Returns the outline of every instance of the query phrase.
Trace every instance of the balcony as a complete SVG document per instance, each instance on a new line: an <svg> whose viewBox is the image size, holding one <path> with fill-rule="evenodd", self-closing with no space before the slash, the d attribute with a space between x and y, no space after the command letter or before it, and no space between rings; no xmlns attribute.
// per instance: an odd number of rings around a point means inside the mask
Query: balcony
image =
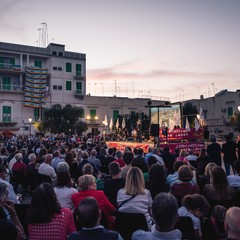
<svg viewBox="0 0 240 240"><path fill-rule="evenodd" d="M22 71L21 65L12 64L6 63L0 63L0 72L7 73L15 73L19 74L20 73L24 73L24 71Z"/></svg>
<svg viewBox="0 0 240 240"><path fill-rule="evenodd" d="M80 71L76 71L76 74L74 75L74 79L79 80L85 80L85 76L82 76L82 72Z"/></svg>
<svg viewBox="0 0 240 240"><path fill-rule="evenodd" d="M78 98L83 99L85 95L82 93L82 90L75 90L74 92L74 96Z"/></svg>
<svg viewBox="0 0 240 240"><path fill-rule="evenodd" d="M7 84L0 83L0 92L12 92L10 93L14 92L19 93L23 93L24 91L24 87L23 85L19 85L13 84L15 85Z"/></svg>

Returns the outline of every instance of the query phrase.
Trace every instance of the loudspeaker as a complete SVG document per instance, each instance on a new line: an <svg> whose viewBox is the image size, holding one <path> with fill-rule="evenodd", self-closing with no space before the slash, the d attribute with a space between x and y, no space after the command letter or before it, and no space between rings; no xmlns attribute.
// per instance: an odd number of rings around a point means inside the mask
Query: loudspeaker
<svg viewBox="0 0 240 240"><path fill-rule="evenodd" d="M159 124L151 124L150 129L150 135L155 137L159 137Z"/></svg>
<svg viewBox="0 0 240 240"><path fill-rule="evenodd" d="M204 131L204 139L209 139L209 131Z"/></svg>

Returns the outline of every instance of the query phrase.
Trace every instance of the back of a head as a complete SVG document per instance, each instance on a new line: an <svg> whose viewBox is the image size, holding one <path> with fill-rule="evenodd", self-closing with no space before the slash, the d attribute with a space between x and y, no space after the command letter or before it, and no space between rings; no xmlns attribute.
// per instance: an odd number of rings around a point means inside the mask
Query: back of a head
<svg viewBox="0 0 240 240"><path fill-rule="evenodd" d="M209 210L210 206L206 198L199 194L191 194L184 196L182 200L182 205L187 209L191 211L198 210L203 214L201 215L203 215L207 214L208 210Z"/></svg>
<svg viewBox="0 0 240 240"><path fill-rule="evenodd" d="M174 171L177 172L181 166L182 166L186 164L182 161L176 161L173 166Z"/></svg>
<svg viewBox="0 0 240 240"><path fill-rule="evenodd" d="M95 157L97 155L97 151L94 149L93 149L90 154L92 154L90 155Z"/></svg>
<svg viewBox="0 0 240 240"><path fill-rule="evenodd" d="M190 167L186 165L184 165L180 167L178 171L179 180L187 182L188 181L192 180L193 176L193 175L192 171Z"/></svg>
<svg viewBox="0 0 240 240"><path fill-rule="evenodd" d="M87 151L83 151L82 154L82 156L83 160L87 160L89 157L89 155Z"/></svg>
<svg viewBox="0 0 240 240"><path fill-rule="evenodd" d="M122 152L118 150L119 151L116 151L115 155L117 158L121 158L122 156Z"/></svg>
<svg viewBox="0 0 240 240"><path fill-rule="evenodd" d="M54 150L53 157L60 157L60 152L61 151L57 150L55 152Z"/></svg>
<svg viewBox="0 0 240 240"><path fill-rule="evenodd" d="M142 148L138 148L138 155L143 155L143 149Z"/></svg>
<svg viewBox="0 0 240 240"><path fill-rule="evenodd" d="M126 176L126 185L125 183L126 194L131 195L140 194L144 194L145 185L144 180L143 174L141 170L137 167L133 167L129 169Z"/></svg>
<svg viewBox="0 0 240 240"><path fill-rule="evenodd" d="M205 168L205 173L203 173L207 176L212 176L212 172L213 168L217 167L217 164L212 162L210 162L210 164L209 162Z"/></svg>
<svg viewBox="0 0 240 240"><path fill-rule="evenodd" d="M123 157L123 161L126 162L124 163L128 165L132 163L130 162L132 162L134 157L133 153L128 151L129 152L124 152Z"/></svg>
<svg viewBox="0 0 240 240"><path fill-rule="evenodd" d="M111 176L115 176L119 174L121 171L121 169L119 163L115 162L111 162L108 167L109 169L109 173Z"/></svg>
<svg viewBox="0 0 240 240"><path fill-rule="evenodd" d="M93 175L94 171L93 167L90 163L86 163L86 165L85 163L82 169L82 173L83 175L88 174Z"/></svg>
<svg viewBox="0 0 240 240"><path fill-rule="evenodd" d="M212 171L212 183L215 187L220 188L226 188L227 186L227 179L226 174L223 168L219 166L215 167L214 167Z"/></svg>
<svg viewBox="0 0 240 240"><path fill-rule="evenodd" d="M84 175L80 177L79 176L78 182L78 186L79 186L81 190L88 190L89 188L96 180L94 176L89 174L86 174Z"/></svg>
<svg viewBox="0 0 240 240"><path fill-rule="evenodd" d="M154 199L152 206L152 214L156 224L158 226L159 230L163 232L167 232L173 230L177 219L178 213L178 207L176 198L171 194L169 193L159 193Z"/></svg>
<svg viewBox="0 0 240 240"><path fill-rule="evenodd" d="M216 142L216 136L215 135L211 135L210 138L211 143L212 142Z"/></svg>
<svg viewBox="0 0 240 240"><path fill-rule="evenodd" d="M69 167L68 163L64 162L59 162L57 166L57 173L64 172L68 172L69 171Z"/></svg>
<svg viewBox="0 0 240 240"><path fill-rule="evenodd" d="M155 156L150 156L148 159L147 163L148 167L152 166L152 165L157 163L158 162Z"/></svg>
<svg viewBox="0 0 240 240"><path fill-rule="evenodd" d="M108 151L108 155L113 155L114 151L113 148L109 148Z"/></svg>
<svg viewBox="0 0 240 240"><path fill-rule="evenodd" d="M240 239L240 220L239 222L240 216L240 208L238 207L232 207L227 210L225 221L226 229L227 230L229 239Z"/></svg>
<svg viewBox="0 0 240 240"><path fill-rule="evenodd" d="M165 184L166 182L166 173L165 168L164 166L157 163L155 164L154 164L150 167L149 174L149 181L154 184L159 185Z"/></svg>
<svg viewBox="0 0 240 240"><path fill-rule="evenodd" d="M18 153L15 155L15 159L18 161L21 161L23 158L22 153Z"/></svg>
<svg viewBox="0 0 240 240"><path fill-rule="evenodd" d="M88 197L80 201L77 211L77 213L78 219L81 225L85 228L91 228L95 227L98 223L99 219L99 206L95 198Z"/></svg>

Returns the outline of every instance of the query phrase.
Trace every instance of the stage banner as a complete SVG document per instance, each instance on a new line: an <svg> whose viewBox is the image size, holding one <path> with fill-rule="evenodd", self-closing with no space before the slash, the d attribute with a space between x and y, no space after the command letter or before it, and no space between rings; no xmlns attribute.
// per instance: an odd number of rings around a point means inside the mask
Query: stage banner
<svg viewBox="0 0 240 240"><path fill-rule="evenodd" d="M166 137L166 130L165 128L161 128L159 131L159 140L162 141L173 141L190 140L203 140L203 129L201 128L198 129L198 131L194 131L196 130L193 128L189 130L184 128L179 128L173 129L171 132L168 128L167 130L168 132Z"/></svg>

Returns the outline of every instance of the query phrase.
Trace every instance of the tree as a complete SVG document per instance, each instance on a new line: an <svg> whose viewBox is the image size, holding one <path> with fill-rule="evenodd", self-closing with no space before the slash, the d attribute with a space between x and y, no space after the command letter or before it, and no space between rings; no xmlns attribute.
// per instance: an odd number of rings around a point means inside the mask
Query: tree
<svg viewBox="0 0 240 240"><path fill-rule="evenodd" d="M74 107L68 104L63 107L59 104L55 104L50 108L45 110L45 113L44 118L42 122L43 128L43 130L48 131L52 133L64 133L68 135L69 135L76 132L78 125L77 124L82 113L82 109L74 106ZM86 127L82 128L80 129L86 129L87 131Z"/></svg>
<svg viewBox="0 0 240 240"><path fill-rule="evenodd" d="M88 127L87 123L82 121L78 121L75 125L76 133L80 136L81 136L83 132L87 131Z"/></svg>
<svg viewBox="0 0 240 240"><path fill-rule="evenodd" d="M196 106L192 105L192 103L188 102L184 104L183 109L183 117L187 117L189 122L190 127L194 127L194 123L196 115L197 115L198 111Z"/></svg>

